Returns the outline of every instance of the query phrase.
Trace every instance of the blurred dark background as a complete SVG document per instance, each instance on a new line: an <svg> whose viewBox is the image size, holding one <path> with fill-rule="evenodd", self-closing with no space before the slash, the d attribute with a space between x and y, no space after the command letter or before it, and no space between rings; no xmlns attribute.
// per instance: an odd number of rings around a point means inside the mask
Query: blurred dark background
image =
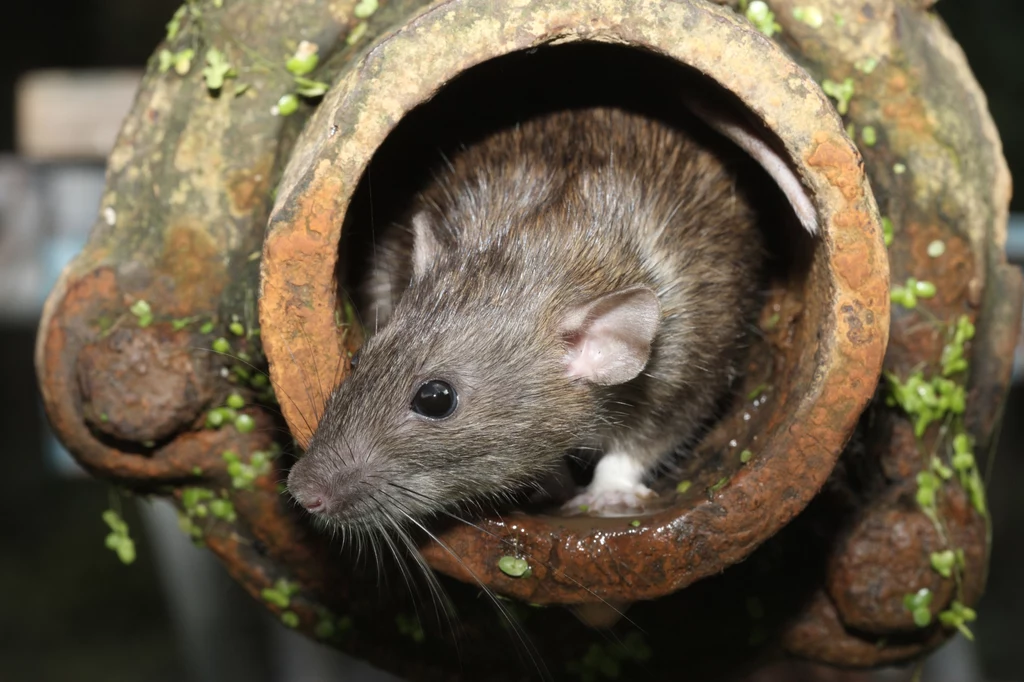
<svg viewBox="0 0 1024 682"><path fill-rule="evenodd" d="M15 116L18 87L27 73L42 69L139 69L161 37L179 0L53 0L46 2L6 2L0 22L0 432L3 436L0 518L4 518L0 558L0 681L241 680L367 680L384 678L295 636L274 622L204 554L193 548L174 526L174 515L164 506L123 501L124 514L137 542L138 561L127 568L102 544L106 531L99 514L110 505L108 486L80 476L49 433L40 406L31 358L39 308L60 267L80 246L94 217L102 185L102 162L57 160L23 155ZM1019 383L1012 392L989 492L994 524L994 546L988 592L980 606L976 646L955 642L942 664L926 668L923 680L1024 680L1024 542L1024 498L1016 489L1024 480L1024 388ZM1024 178L1024 44L1024 4L1018 0L941 1L936 6L963 47L988 98L1015 175ZM1015 219L1009 246L1011 258L1024 263L1024 221ZM1018 195L1012 208L1024 212L1024 199ZM58 130L34 131L42 140Z"/></svg>

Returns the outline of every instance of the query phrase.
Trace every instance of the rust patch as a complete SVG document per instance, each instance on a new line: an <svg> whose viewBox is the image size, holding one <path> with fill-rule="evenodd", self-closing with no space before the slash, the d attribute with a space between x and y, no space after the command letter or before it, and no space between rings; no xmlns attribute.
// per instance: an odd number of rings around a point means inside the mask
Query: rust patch
<svg viewBox="0 0 1024 682"><path fill-rule="evenodd" d="M161 440L191 426L212 397L213 391L208 353L199 354L193 348L191 334L170 332L161 327L117 329L106 338L85 346L79 354L77 365L78 382L81 391L83 415L92 427L115 438L139 443Z"/></svg>
<svg viewBox="0 0 1024 682"><path fill-rule="evenodd" d="M158 300L158 313L174 317L192 314L196 311L213 310L228 280L224 257L218 244L199 224L177 224L167 230L163 248L156 266L157 272L170 280L162 285L159 277L156 281L163 291Z"/></svg>
<svg viewBox="0 0 1024 682"><path fill-rule="evenodd" d="M247 214L257 207L263 208L270 202L270 174L273 163L269 159L252 168L240 170L230 174L226 180L231 213L236 216L242 216Z"/></svg>
<svg viewBox="0 0 1024 682"><path fill-rule="evenodd" d="M814 136L814 146L805 158L807 165L822 171L829 182L839 190L847 201L852 203L857 201L863 197L863 177L860 160L848 144L837 141L834 136L818 131Z"/></svg>

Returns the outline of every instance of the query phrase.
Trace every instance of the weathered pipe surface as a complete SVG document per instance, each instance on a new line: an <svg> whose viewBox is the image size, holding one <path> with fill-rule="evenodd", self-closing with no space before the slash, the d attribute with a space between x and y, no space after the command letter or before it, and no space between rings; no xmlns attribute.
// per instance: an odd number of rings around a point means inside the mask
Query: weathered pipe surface
<svg viewBox="0 0 1024 682"><path fill-rule="evenodd" d="M998 430L1020 320L1022 281L1002 256L1010 183L997 134L963 55L925 2L819 0L812 15L795 0L770 1L778 31L767 39L729 3L598 0L384 2L233 0L187 3L163 59L199 47L191 65L154 58L110 160L107 191L91 239L51 293L40 329L36 361L47 411L60 438L90 472L139 492L174 496L192 533L220 557L233 577L291 626L413 680L534 679L544 667L556 678L621 668L624 678L735 678L783 653L844 666L870 666L918 657L954 633L949 614L978 602L988 561L988 527L974 458L986 454ZM594 41L652 50L710 76L772 133L812 195L824 235L804 276L784 284L761 318L766 341L747 388L769 381L765 395L736 406L702 447L711 455L686 494L665 493L669 507L639 524L514 514L447 529L440 537L459 559L432 543L422 547L458 614L454 627L434 617L425 582L408 587L395 563L358 557L311 529L278 490L288 465L283 425L302 443L314 426L324 392L341 377L362 336L337 295L335 276L345 212L368 160L404 115L466 69L495 57L548 44ZM586 605L636 602L611 638L582 625L558 604ZM222 52L236 72L213 94L200 75L210 46ZM319 46L320 65L298 79L284 67L303 39ZM509 554L529 559L533 575L516 580L498 570L498 559ZM497 603L516 615L533 644L526 652L503 626ZM316 92L319 82L332 84L321 104L302 99L289 117L289 92ZM209 515L201 496L223 496L235 514ZM931 602L913 613L903 602L926 587ZM496 593L534 605L483 598L477 579ZM914 433L926 407L941 414ZM879 223L894 235L886 255ZM738 452L747 447L756 457L741 467ZM268 363L283 422L265 373Z"/></svg>

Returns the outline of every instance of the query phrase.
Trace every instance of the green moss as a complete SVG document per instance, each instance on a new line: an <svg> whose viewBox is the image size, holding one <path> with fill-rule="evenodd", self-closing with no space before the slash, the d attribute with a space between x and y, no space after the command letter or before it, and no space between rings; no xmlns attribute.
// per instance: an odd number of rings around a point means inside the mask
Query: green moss
<svg viewBox="0 0 1024 682"><path fill-rule="evenodd" d="M282 609L287 609L291 603L291 598L299 592L300 588L298 584L283 578L277 579L272 587L263 588L261 591L261 597L269 603Z"/></svg>
<svg viewBox="0 0 1024 682"><path fill-rule="evenodd" d="M855 84L852 78L847 78L840 83L826 78L822 83L822 88L825 94L836 100L836 107L839 114L845 116L848 112L850 102L855 92Z"/></svg>
<svg viewBox="0 0 1024 682"><path fill-rule="evenodd" d="M977 616L974 610L964 605L959 600L954 600L951 604L949 609L939 614L939 619L944 627L958 629L964 637L971 641L975 640L973 634L966 624L975 621Z"/></svg>
<svg viewBox="0 0 1024 682"><path fill-rule="evenodd" d="M226 55L221 51L214 47L210 47L205 54L206 65L202 72L203 77L207 87L211 91L216 92L221 90L224 84L226 79L237 77L237 72L228 61Z"/></svg>
<svg viewBox="0 0 1024 682"><path fill-rule="evenodd" d="M943 577L948 579L952 577L956 560L956 556L953 550L947 550L939 552L934 552L930 554L930 563L933 569Z"/></svg>
<svg viewBox="0 0 1024 682"><path fill-rule="evenodd" d="M942 256L946 250L945 242L941 240L934 240L927 245L927 255L932 258L937 258Z"/></svg>
<svg viewBox="0 0 1024 682"><path fill-rule="evenodd" d="M891 245L894 239L894 226L892 220L887 217L882 217L881 222L885 246L887 247Z"/></svg>
<svg viewBox="0 0 1024 682"><path fill-rule="evenodd" d="M757 29L768 37L771 37L782 30L781 26L776 22L776 17L765 2L761 0L752 0L748 5L745 12L745 16Z"/></svg>
<svg viewBox="0 0 1024 682"><path fill-rule="evenodd" d="M294 76L305 76L314 70L319 63L318 46L314 43L305 40L300 42L296 51L292 57L288 59L285 65L287 70Z"/></svg>
<svg viewBox="0 0 1024 682"><path fill-rule="evenodd" d="M128 527L118 512L112 509L108 509L102 513L102 518L110 530L105 539L105 546L115 552L121 562L126 565L133 563L136 558L136 551L134 543L130 536Z"/></svg>
<svg viewBox="0 0 1024 682"><path fill-rule="evenodd" d="M915 625L920 628L924 628L931 624L932 618L932 614L930 608L933 598L932 592L927 588L921 588L918 592L905 595L903 600L904 608L911 612Z"/></svg>
<svg viewBox="0 0 1024 682"><path fill-rule="evenodd" d="M296 112L299 105L299 101L297 95L293 93L287 93L281 97L271 111L275 114L273 115L288 116Z"/></svg>
<svg viewBox="0 0 1024 682"><path fill-rule="evenodd" d="M816 7L810 6L808 7L795 7L792 13L794 18L811 27L816 29L822 27L824 23L824 16L820 9Z"/></svg>
<svg viewBox="0 0 1024 682"><path fill-rule="evenodd" d="M366 19L373 15L377 10L379 6L379 0L359 0L353 10L353 15L358 19Z"/></svg>
<svg viewBox="0 0 1024 682"><path fill-rule="evenodd" d="M129 310L137 319L138 326L142 328L148 327L153 321L153 313L150 305L145 299L139 299L130 306Z"/></svg>
<svg viewBox="0 0 1024 682"><path fill-rule="evenodd" d="M875 70L879 63L877 59L872 57L865 57L857 60L854 64L854 68L865 74L870 74Z"/></svg>
<svg viewBox="0 0 1024 682"><path fill-rule="evenodd" d="M239 433L251 433L255 428L255 421L252 416L242 413L237 416L234 422L235 427Z"/></svg>
<svg viewBox="0 0 1024 682"><path fill-rule="evenodd" d="M396 625L400 634L408 637L417 643L422 643L425 639L425 634L419 621L416 617L405 614L398 614L396 617Z"/></svg>
<svg viewBox="0 0 1024 682"><path fill-rule="evenodd" d="M499 558L498 566L500 570L508 576L517 578L522 577L528 577L527 575L530 570L529 564L525 559L509 555Z"/></svg>
<svg viewBox="0 0 1024 682"><path fill-rule="evenodd" d="M248 462L244 461L239 454L231 450L222 452L222 458L227 466L227 472L232 478L232 486L236 489L247 489L251 490L256 479L270 472L274 453L270 451L257 451L252 454Z"/></svg>
<svg viewBox="0 0 1024 682"><path fill-rule="evenodd" d="M714 484L707 489L710 496L716 493L725 487L729 482L729 477L723 477Z"/></svg>
<svg viewBox="0 0 1024 682"><path fill-rule="evenodd" d="M747 400L755 400L762 395L767 388L768 387L766 383L762 383L757 386L753 389L747 394Z"/></svg>
<svg viewBox="0 0 1024 682"><path fill-rule="evenodd" d="M368 22L364 21L360 21L352 30L346 38L346 45L351 46L358 42L366 33L368 29Z"/></svg>

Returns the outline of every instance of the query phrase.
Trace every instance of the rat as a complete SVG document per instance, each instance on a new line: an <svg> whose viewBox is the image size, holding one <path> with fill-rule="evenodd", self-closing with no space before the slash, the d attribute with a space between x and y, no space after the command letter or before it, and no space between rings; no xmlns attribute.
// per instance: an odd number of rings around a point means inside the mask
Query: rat
<svg viewBox="0 0 1024 682"><path fill-rule="evenodd" d="M641 508L652 496L650 477L700 433L740 373L759 300L759 280L767 259L759 216L738 185L728 159L700 138L659 119L613 107L595 106L542 114L490 134L456 152L414 199L406 220L379 238L364 286L375 330L353 359L350 375L330 393L307 449L290 471L287 487L298 503L320 520L366 526L428 516L464 502L506 498L514 491L535 485L560 467L569 452L599 456L590 485L564 507L608 515ZM776 177L787 174L778 157L745 132L737 141Z"/></svg>

